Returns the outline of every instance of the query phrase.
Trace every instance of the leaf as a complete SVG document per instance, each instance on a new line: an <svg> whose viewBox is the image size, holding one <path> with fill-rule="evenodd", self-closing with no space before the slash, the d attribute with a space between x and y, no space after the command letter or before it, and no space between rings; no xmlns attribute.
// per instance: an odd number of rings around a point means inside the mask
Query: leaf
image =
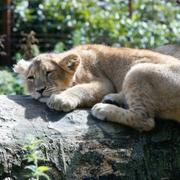
<svg viewBox="0 0 180 180"><path fill-rule="evenodd" d="M48 180L51 180L49 176L47 174L43 173L39 173L36 175L43 177Z"/></svg>
<svg viewBox="0 0 180 180"><path fill-rule="evenodd" d="M47 166L39 166L37 169L37 171L42 172L48 171L49 169L49 167Z"/></svg>
<svg viewBox="0 0 180 180"><path fill-rule="evenodd" d="M28 165L27 167L26 165L24 169L26 169L30 170L34 172L36 172L36 166L34 165Z"/></svg>

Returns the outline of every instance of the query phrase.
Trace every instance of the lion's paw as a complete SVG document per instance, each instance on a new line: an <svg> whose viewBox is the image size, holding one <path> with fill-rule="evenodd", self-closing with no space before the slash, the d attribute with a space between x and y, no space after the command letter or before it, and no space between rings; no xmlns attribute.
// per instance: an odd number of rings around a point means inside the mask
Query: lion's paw
<svg viewBox="0 0 180 180"><path fill-rule="evenodd" d="M128 109L128 105L125 99L125 98L122 93L115 93L113 94L109 94L103 97L105 98L102 99L102 103L106 103L115 105L121 107L125 109Z"/></svg>
<svg viewBox="0 0 180 180"><path fill-rule="evenodd" d="M104 97L102 100L103 103L107 103L111 104L116 103L117 99L117 94L109 94L105 96Z"/></svg>
<svg viewBox="0 0 180 180"><path fill-rule="evenodd" d="M61 94L52 94L47 103L47 106L52 109L54 109L58 111L62 111L67 112L74 110L78 105L78 99L76 98L71 97L67 95Z"/></svg>
<svg viewBox="0 0 180 180"><path fill-rule="evenodd" d="M107 120L107 115L109 111L110 105L109 104L99 103L97 104L95 104L92 109L91 112L91 114L95 117L100 120Z"/></svg>

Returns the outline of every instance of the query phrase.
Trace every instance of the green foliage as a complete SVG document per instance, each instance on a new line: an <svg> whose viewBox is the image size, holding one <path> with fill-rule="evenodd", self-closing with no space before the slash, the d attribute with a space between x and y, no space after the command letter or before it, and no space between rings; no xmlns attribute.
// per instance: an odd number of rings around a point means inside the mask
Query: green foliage
<svg viewBox="0 0 180 180"><path fill-rule="evenodd" d="M23 148L25 152L24 159L28 163L25 167L24 169L27 170L26 177L32 178L38 180L39 180L40 177L44 177L45 179L50 180L50 178L45 172L49 170L51 168L47 167L49 166L39 165L39 161L45 161L45 160L42 156L40 149L42 142L41 140L38 140L34 138L28 138L28 142L24 146Z"/></svg>
<svg viewBox="0 0 180 180"><path fill-rule="evenodd" d="M26 92L26 90L21 86L21 82L19 78L18 80L18 76L17 78L13 73L8 70L0 70L0 94L13 94L11 95L18 94L25 94Z"/></svg>
<svg viewBox="0 0 180 180"><path fill-rule="evenodd" d="M19 59L29 52L28 57L35 56L41 52L48 51L61 52L75 45L89 43L102 43L115 46L120 46L144 48L153 48L168 43L180 43L180 10L179 5L172 1L162 0L132 0L132 18L129 17L128 6L128 1L120 0L60 0L38 0L34 1L28 0L13 0L12 5L14 21L13 31L13 35L22 36L22 40L24 38L23 34L30 34L31 30L35 32L38 43L34 42L33 38L28 39L25 44L24 52L21 52L19 46L13 48L14 52L14 59ZM9 94L23 93L22 89L19 85L19 81L16 82L12 73L3 71L4 72L0 72L0 93ZM1 43L0 43L0 52L3 47ZM28 44L31 40L33 43ZM1 42L4 40L1 37Z"/></svg>
<svg viewBox="0 0 180 180"><path fill-rule="evenodd" d="M64 49L65 48L63 43L61 42L57 42L59 43L55 44L53 52L58 53L62 52Z"/></svg>
<svg viewBox="0 0 180 180"><path fill-rule="evenodd" d="M128 1L120 0L106 0L102 1L98 0L90 0L86 1L82 0L64 0L60 2L57 0L45 0L29 1L15 0L14 4L16 23L14 28L14 32L17 32L29 30L30 24L32 29L38 34L45 37L54 34L58 35L60 41L64 44L66 48L77 44L92 43L105 43L110 45L148 48L158 46L167 43L179 43L180 27L180 9L177 4L169 1L161 0L133 0L132 5L133 11L132 18L129 18L128 5ZM57 43L57 39L55 39L46 47L53 49L53 46Z"/></svg>

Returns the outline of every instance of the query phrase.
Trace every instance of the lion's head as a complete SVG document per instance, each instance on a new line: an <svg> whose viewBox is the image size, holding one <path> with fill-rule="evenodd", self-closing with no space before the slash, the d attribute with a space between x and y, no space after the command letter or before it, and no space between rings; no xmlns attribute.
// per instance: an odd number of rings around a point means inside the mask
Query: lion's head
<svg viewBox="0 0 180 180"><path fill-rule="evenodd" d="M80 61L80 57L76 54L65 53L57 54L50 53L48 54L42 54L36 57L31 61L20 60L14 67L14 71L18 73L23 79L28 89L33 98L38 99L42 98L43 97L48 97L53 93L59 92L64 90L71 86L72 84L72 80L77 67L79 65Z"/></svg>

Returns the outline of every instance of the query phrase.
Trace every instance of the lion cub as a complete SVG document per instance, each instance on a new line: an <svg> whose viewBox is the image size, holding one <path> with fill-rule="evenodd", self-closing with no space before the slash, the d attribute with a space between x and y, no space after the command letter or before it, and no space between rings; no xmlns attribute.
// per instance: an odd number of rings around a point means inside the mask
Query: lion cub
<svg viewBox="0 0 180 180"><path fill-rule="evenodd" d="M151 51L126 48L116 48L100 45L82 45L63 53L57 54L52 53L39 55L29 62L22 60L15 65L14 70L21 75L25 82L32 97L41 101L46 101L48 107L55 110L68 112L79 107L93 107L91 112L93 116L101 120L105 120L123 124L132 127L141 131L150 131L155 125L154 117L170 118L180 122L180 61L176 58ZM106 102L112 102L119 105L107 104Z"/></svg>

